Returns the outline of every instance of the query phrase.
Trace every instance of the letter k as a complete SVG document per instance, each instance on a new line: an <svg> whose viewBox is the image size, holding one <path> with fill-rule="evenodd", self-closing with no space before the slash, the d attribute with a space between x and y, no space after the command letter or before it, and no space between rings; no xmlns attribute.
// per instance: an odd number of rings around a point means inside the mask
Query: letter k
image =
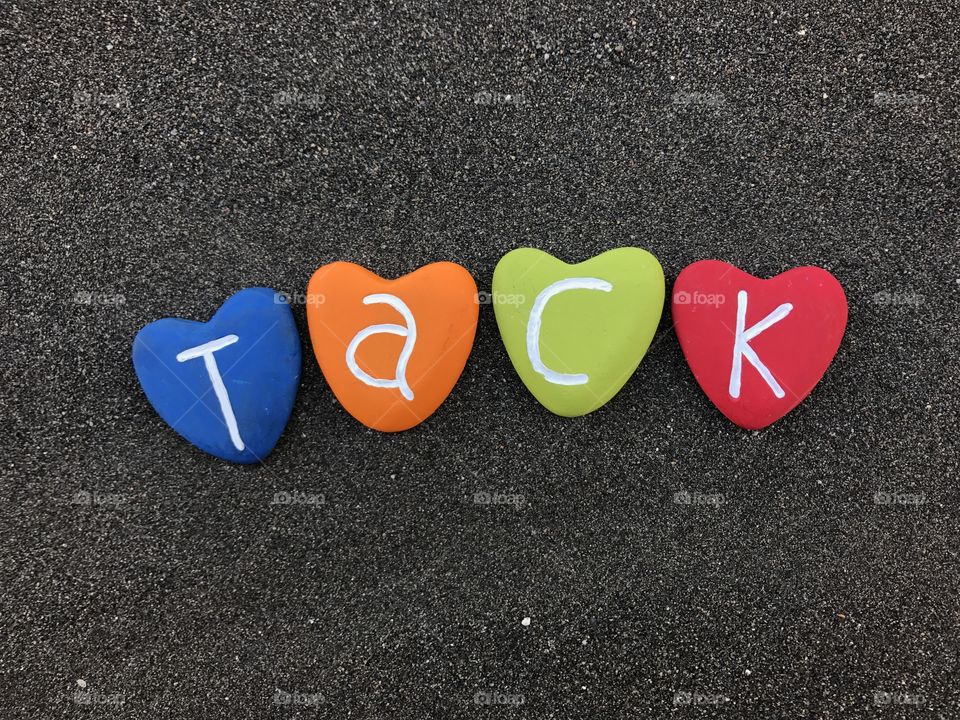
<svg viewBox="0 0 960 720"><path fill-rule="evenodd" d="M761 361L748 342L755 337L786 317L794 309L791 303L782 304L764 318L749 329L745 329L748 295L745 290L739 290L738 297L736 331L733 352L733 360L729 385L729 395L734 398L739 398L741 387L742 361L744 357L753 365L778 399L782 399L785 395L783 390L768 368Z"/></svg>

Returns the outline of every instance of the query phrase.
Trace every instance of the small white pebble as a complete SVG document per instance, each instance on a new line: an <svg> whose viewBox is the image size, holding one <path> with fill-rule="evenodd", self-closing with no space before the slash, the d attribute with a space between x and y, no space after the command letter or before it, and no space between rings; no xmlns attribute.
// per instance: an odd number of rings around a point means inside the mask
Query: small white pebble
<svg viewBox="0 0 960 720"><path fill-rule="evenodd" d="M113 45L111 44L107 44L106 47L107 50L111 50L113 49Z"/></svg>
<svg viewBox="0 0 960 720"><path fill-rule="evenodd" d="M744 674L748 676L752 674L752 672L750 669L746 669L744 672Z"/></svg>
<svg viewBox="0 0 960 720"><path fill-rule="evenodd" d="M82 688L86 688L87 684L85 680L83 679L77 679L76 683L77 683L78 686Z"/></svg>
<svg viewBox="0 0 960 720"><path fill-rule="evenodd" d="M531 625L531 618L529 617L524 617L521 622L522 625L526 627Z"/></svg>

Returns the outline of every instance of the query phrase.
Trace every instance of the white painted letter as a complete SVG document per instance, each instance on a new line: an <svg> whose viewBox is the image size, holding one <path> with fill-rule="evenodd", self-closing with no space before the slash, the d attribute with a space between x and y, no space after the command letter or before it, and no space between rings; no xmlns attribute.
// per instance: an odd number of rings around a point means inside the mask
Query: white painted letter
<svg viewBox="0 0 960 720"><path fill-rule="evenodd" d="M745 330L745 323L748 295L745 290L740 290L737 297L738 301L736 331L733 353L733 361L729 385L729 395L734 398L740 397L742 366L742 358L745 357L755 368L771 389L776 397L782 399L785 393L770 371L760 360L755 352L748 343L752 339L787 316L793 310L793 305L789 303L783 303L763 319L750 328Z"/></svg>
<svg viewBox="0 0 960 720"><path fill-rule="evenodd" d="M239 451L243 451L245 446L240 436L236 420L229 397L219 371L214 353L219 350L235 343L239 340L238 336L232 334L180 352L176 357L178 362L183 362L203 356L205 366L218 401L233 445Z"/></svg>
<svg viewBox="0 0 960 720"><path fill-rule="evenodd" d="M610 292L614 287L608 282L595 278L568 278L551 284L538 294L528 321L526 338L528 355L535 371L543 376L550 383L569 386L586 384L589 379L587 374L575 374L559 373L545 366L541 357L539 343L543 313L547 304L552 297L563 292L580 289Z"/></svg>
<svg viewBox="0 0 960 720"><path fill-rule="evenodd" d="M396 296L388 294L372 294L363 298L363 304L387 304L396 310L404 319L406 326L391 324L372 325L358 332L349 345L346 352L346 362L353 375L368 386L384 388L398 388L405 399L409 401L413 401L414 395L406 381L405 372L416 341L416 323L413 315L405 303ZM372 377L360 368L355 357L359 345L369 336L383 333L398 335L406 339L397 364L395 379L386 380Z"/></svg>

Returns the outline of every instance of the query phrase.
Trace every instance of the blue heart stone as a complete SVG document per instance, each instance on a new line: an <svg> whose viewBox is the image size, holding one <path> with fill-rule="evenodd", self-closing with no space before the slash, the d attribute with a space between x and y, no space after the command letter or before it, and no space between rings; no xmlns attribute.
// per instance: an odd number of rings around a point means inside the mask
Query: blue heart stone
<svg viewBox="0 0 960 720"><path fill-rule="evenodd" d="M270 288L247 288L231 296L208 323L171 318L154 321L140 330L133 343L133 364L143 390L158 414L178 433L204 451L225 460L247 464L262 461L273 449L288 422L299 384L301 363L300 339L288 302Z"/></svg>

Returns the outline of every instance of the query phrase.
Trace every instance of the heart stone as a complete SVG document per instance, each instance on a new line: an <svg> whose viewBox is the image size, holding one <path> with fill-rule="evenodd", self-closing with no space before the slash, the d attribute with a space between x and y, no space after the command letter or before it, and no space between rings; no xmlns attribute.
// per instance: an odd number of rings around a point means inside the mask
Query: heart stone
<svg viewBox="0 0 960 720"><path fill-rule="evenodd" d="M840 283L826 270L815 267L797 267L767 280L758 278L720 260L702 260L684 268L673 285L672 313L678 339L694 376L710 400L730 421L749 430L767 427L797 406L820 380L838 350L846 325L848 313L846 297Z"/></svg>
<svg viewBox="0 0 960 720"><path fill-rule="evenodd" d="M313 349L324 376L343 407L360 422L374 429L391 432L413 428L435 412L452 390L464 368L472 348L478 317L477 286L466 268L451 262L431 263L397 279L385 279L354 263L336 262L320 267L309 280L307 314Z"/></svg>
<svg viewBox="0 0 960 720"><path fill-rule="evenodd" d="M140 330L133 343L133 365L143 390L158 414L177 432L200 449L222 459L245 464L262 461L273 449L288 422L299 384L301 361L299 335L287 300L270 288L247 288L231 296L208 322L169 318L154 321Z"/></svg>
<svg viewBox="0 0 960 720"><path fill-rule="evenodd" d="M496 318L506 350L522 381L539 402L555 414L572 417L587 414L608 402L633 374L650 345L660 320L664 299L664 274L658 261L650 252L632 246L610 250L573 266L535 248L519 248L502 257L493 274L492 297Z"/></svg>

